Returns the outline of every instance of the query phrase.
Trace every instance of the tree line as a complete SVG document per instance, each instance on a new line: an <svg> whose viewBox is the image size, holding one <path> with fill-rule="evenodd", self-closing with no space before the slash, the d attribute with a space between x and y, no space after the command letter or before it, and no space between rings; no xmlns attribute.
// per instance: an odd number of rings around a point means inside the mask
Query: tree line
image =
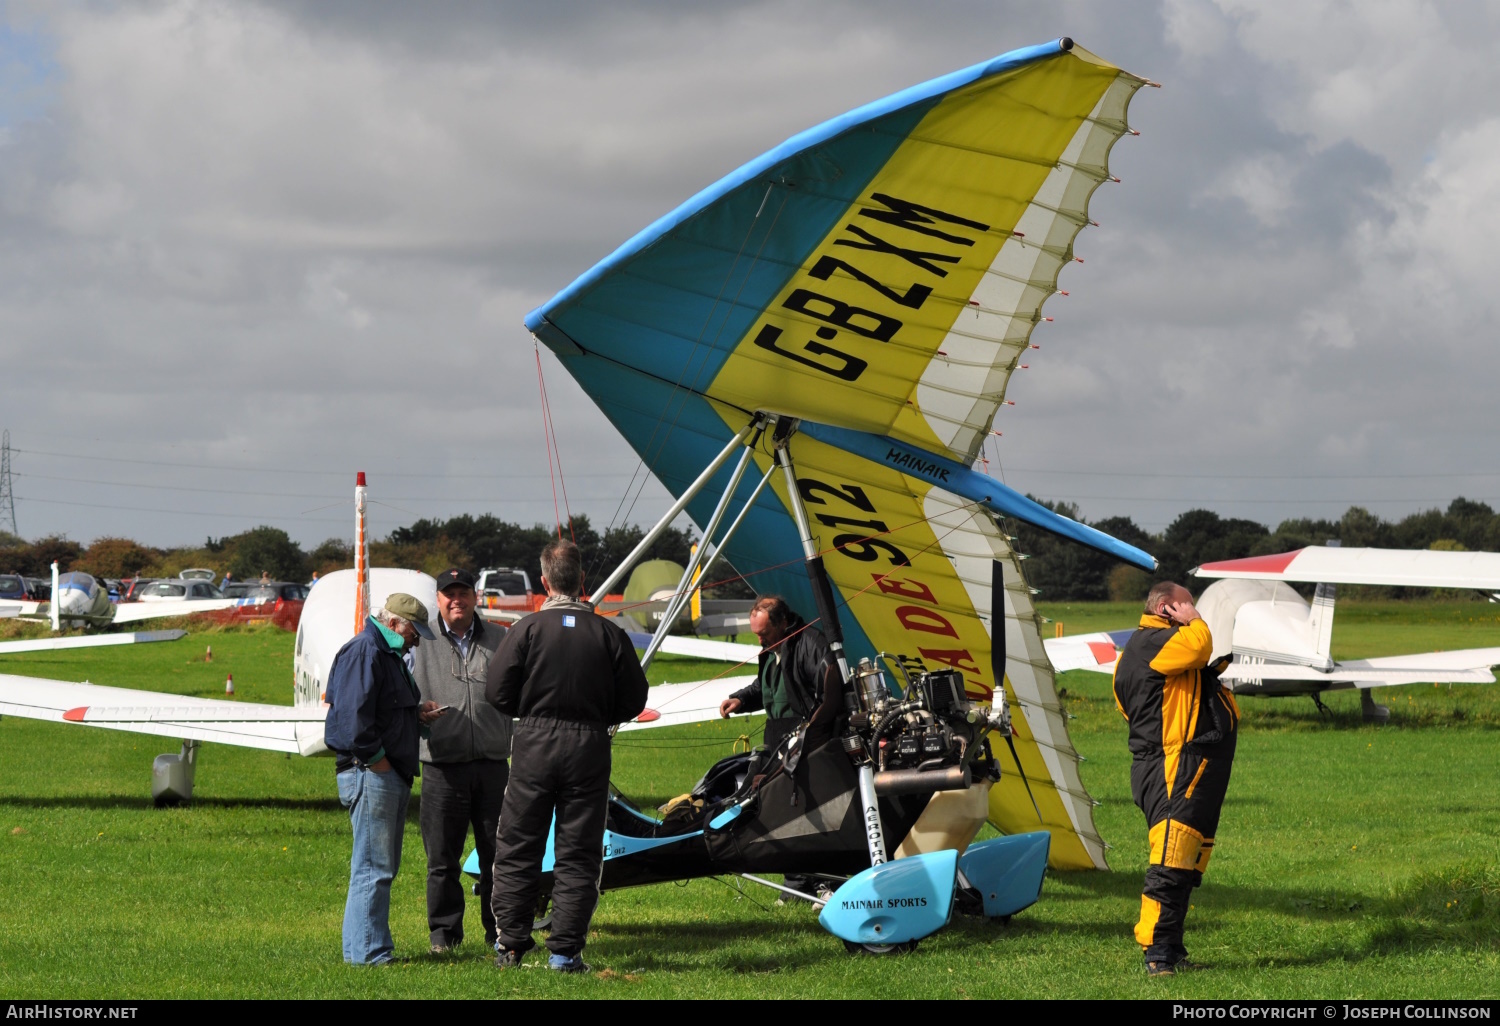
<svg viewBox="0 0 1500 1026"><path fill-rule="evenodd" d="M239 579L259 578L263 572L276 580L299 582L353 566L353 543L332 537L306 552L280 528L260 526L235 535L206 539L204 545L159 549L122 537L102 537L85 546L60 535L29 541L0 532L0 571L45 578L55 560L62 570L84 571L100 578L171 577L188 568L204 568ZM535 587L540 588L539 552L560 530L553 524L538 524L527 527L487 515L464 515L444 520L422 519L370 544L372 565L420 570L434 576L455 565L476 572L483 567L516 567L527 571ZM597 580L614 568L644 538L644 529L634 524L597 531L586 515L578 515L561 531L578 544L589 580ZM655 540L644 557L686 564L695 535L689 530L669 527Z"/></svg>
<svg viewBox="0 0 1500 1026"><path fill-rule="evenodd" d="M1187 571L1206 562L1285 552L1334 540L1347 547L1500 551L1500 518L1489 505L1459 497L1444 510L1432 509L1389 522L1359 506L1350 507L1339 520L1287 519L1273 529L1250 519L1225 518L1210 510L1196 509L1181 514L1160 534L1149 534L1128 518L1116 517L1090 522L1083 519L1075 505L1036 499L1051 510L1087 524L1154 555L1161 565L1153 575L1019 521L1006 520L1003 524L1017 551L1030 557L1023 564L1029 585L1039 590L1042 601L1140 601L1156 581L1184 582L1196 592ZM1423 590L1364 588L1359 591L1369 597L1400 596L1417 597Z"/></svg>
<svg viewBox="0 0 1500 1026"><path fill-rule="evenodd" d="M1428 510L1391 522L1356 505L1337 520L1287 519L1273 529L1252 520L1222 517L1211 510L1195 509L1181 514L1161 534L1150 534L1124 516L1085 521L1074 504L1036 499L1048 508L1152 553L1161 565L1153 575L1016 520L1002 522L1016 550L1026 555L1025 574L1044 601L1139 601L1156 580L1188 581L1187 571L1204 562L1289 551L1335 539L1350 547L1500 551L1500 518L1489 505L1459 497L1444 510ZM54 559L65 570L80 570L102 578L169 577L194 566L246 580L267 573L276 580L302 581L353 565L352 543L333 537L306 552L281 529L262 525L236 535L206 539L203 546L160 549L118 537L99 538L87 546L58 535L30 541L0 532L0 571L45 578ZM501 566L524 568L539 587L539 553L559 530L551 524L519 525L488 515L464 515L444 520L422 519L371 544L372 565L416 569L435 575L453 565L476 570ZM565 530L578 543L589 579L597 581L617 565L645 535L637 524L597 530L586 515L578 515ZM667 528L644 557L686 564L695 536L690 529ZM716 597L748 597L754 593L740 582L707 591ZM1414 588L1389 593L1417 595ZM1380 589L1364 589L1373 596L1386 593Z"/></svg>

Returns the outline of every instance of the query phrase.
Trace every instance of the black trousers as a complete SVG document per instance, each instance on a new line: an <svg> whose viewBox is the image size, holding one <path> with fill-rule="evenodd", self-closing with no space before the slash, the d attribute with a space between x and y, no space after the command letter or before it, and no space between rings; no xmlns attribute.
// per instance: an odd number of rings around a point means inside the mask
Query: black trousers
<svg viewBox="0 0 1500 1026"><path fill-rule="evenodd" d="M465 899L461 868L465 838L472 827L481 873L477 893L487 943L493 944L497 934L491 905L492 871L496 835L509 772L506 760L479 760L470 762L423 764L419 819L428 867L426 891L431 945L451 946L462 942Z"/></svg>
<svg viewBox="0 0 1500 1026"><path fill-rule="evenodd" d="M783 718L772 718L768 716L764 728L762 743L768 750L774 751L786 737L794 731L802 723L801 719L794 716Z"/></svg>
<svg viewBox="0 0 1500 1026"><path fill-rule="evenodd" d="M523 952L534 946L530 933L541 890L543 863L550 829L554 831L553 841L552 924L547 946L552 953L571 956L583 951L588 927L598 900L611 763L611 738L603 727L538 718L525 718L516 723L512 751L512 768L498 831L493 872L493 911L502 946Z"/></svg>
<svg viewBox="0 0 1500 1026"><path fill-rule="evenodd" d="M1173 765L1162 751L1135 756L1132 765L1132 793L1147 819L1151 858L1145 876L1139 920L1134 935L1143 948L1146 961L1176 963L1189 955L1184 945L1184 923L1192 890L1200 885L1214 847L1217 828L1233 764L1237 736L1232 732L1227 739L1207 747L1184 746Z"/></svg>

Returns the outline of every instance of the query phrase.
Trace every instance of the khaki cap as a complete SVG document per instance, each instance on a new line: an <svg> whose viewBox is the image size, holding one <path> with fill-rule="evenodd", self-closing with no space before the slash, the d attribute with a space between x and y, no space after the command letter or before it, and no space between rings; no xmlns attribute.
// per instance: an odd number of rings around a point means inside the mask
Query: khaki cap
<svg viewBox="0 0 1500 1026"><path fill-rule="evenodd" d="M434 640L434 635L428 625L429 613L425 605L412 595L404 593L393 593L386 598L384 605L387 612L404 618L411 622L419 635L426 640Z"/></svg>

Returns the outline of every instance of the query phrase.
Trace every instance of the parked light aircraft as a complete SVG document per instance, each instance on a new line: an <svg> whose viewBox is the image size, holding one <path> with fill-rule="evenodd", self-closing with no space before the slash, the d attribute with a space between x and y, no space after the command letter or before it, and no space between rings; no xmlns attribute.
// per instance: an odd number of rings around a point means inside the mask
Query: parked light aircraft
<svg viewBox="0 0 1500 1026"><path fill-rule="evenodd" d="M46 602L30 602L15 606L0 606L0 617L17 616L32 619L50 619L54 632L66 625L94 628L232 608L236 601L219 599L188 599L166 603L131 603L121 608L111 602L103 585L89 574L75 571L60 574L58 564L52 563L52 599ZM175 630L28 639L0 642L0 655L157 642L181 638L186 632Z"/></svg>
<svg viewBox="0 0 1500 1026"><path fill-rule="evenodd" d="M1208 563L1191 571L1195 577L1214 579L1195 604L1215 637L1214 658L1233 655L1233 662L1221 677L1235 694L1308 695L1321 708L1323 691L1359 688L1365 720L1376 722L1388 719L1388 709L1373 702L1371 688L1416 683L1492 683L1492 667L1500 664L1500 646L1335 662L1330 653L1337 584L1470 589L1488 593L1500 592L1500 553L1325 547L1308 547L1293 552ZM1117 653L1133 631L1124 630L1047 640L1044 644L1056 670L1083 669L1113 674ZM1292 582L1317 585L1311 604L1289 586Z"/></svg>

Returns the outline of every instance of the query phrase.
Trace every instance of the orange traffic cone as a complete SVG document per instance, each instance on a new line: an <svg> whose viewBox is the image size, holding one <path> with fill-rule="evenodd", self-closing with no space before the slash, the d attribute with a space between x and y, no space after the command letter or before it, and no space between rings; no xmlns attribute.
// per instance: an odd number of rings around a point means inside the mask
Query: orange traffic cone
<svg viewBox="0 0 1500 1026"><path fill-rule="evenodd" d="M225 690L225 694L229 696L233 696L235 691L232 673L229 673L226 679Z"/></svg>
<svg viewBox="0 0 1500 1026"><path fill-rule="evenodd" d="M205 662L211 663L213 659L212 652L212 648L210 644L206 649Z"/></svg>

